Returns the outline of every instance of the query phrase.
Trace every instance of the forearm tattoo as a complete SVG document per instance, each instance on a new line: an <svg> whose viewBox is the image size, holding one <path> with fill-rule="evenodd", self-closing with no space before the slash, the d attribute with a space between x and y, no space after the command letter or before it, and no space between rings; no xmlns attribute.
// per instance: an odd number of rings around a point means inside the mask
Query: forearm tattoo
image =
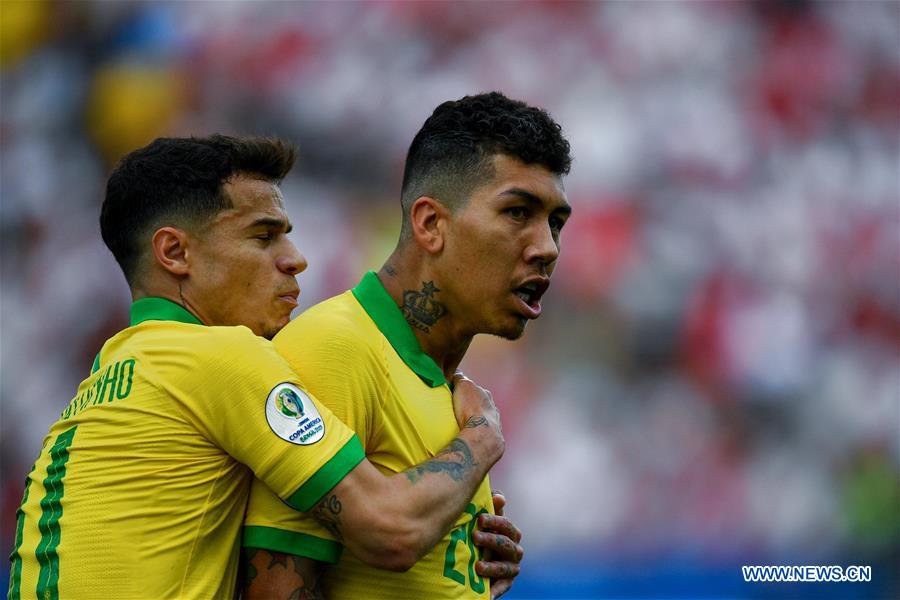
<svg viewBox="0 0 900 600"><path fill-rule="evenodd" d="M274 552L270 554L271 558L267 569L271 571L274 567L279 566L283 567L285 570L288 567L287 562L287 555L283 553L279 552Z"/></svg>
<svg viewBox="0 0 900 600"><path fill-rule="evenodd" d="M246 598L263 594L269 599L276 589L284 591L285 595L277 597L287 600L324 600L324 595L317 585L316 563L302 557L252 548L244 548L243 574L242 581L244 589L242 596ZM293 574L288 569L288 558L293 562ZM250 590L255 581L261 587L255 590ZM260 571L264 573L261 578Z"/></svg>
<svg viewBox="0 0 900 600"><path fill-rule="evenodd" d="M446 307L435 299L435 294L440 291L432 281L423 282L422 291L404 290L403 295L403 304L400 308L408 323L412 326L426 333L430 333L430 327L441 318L446 315Z"/></svg>
<svg viewBox="0 0 900 600"><path fill-rule="evenodd" d="M428 473L446 473L455 481L463 481L477 464L467 443L459 438L456 438L434 458L430 460L405 471L406 475L410 482L414 484L421 480Z"/></svg>
<svg viewBox="0 0 900 600"><path fill-rule="evenodd" d="M324 594L317 585L318 577L316 573L317 563L309 559L298 556L291 556L294 567L294 571L298 578L297 586L288 597L288 600L324 600Z"/></svg>
<svg viewBox="0 0 900 600"><path fill-rule="evenodd" d="M238 580L242 583L243 587L249 587L256 578L258 574L257 570L252 561L256 556L259 550L255 548L243 548L243 559L240 565L238 576Z"/></svg>
<svg viewBox="0 0 900 600"><path fill-rule="evenodd" d="M303 587L301 587L294 590L287 598L287 600L324 600L324 596L319 590Z"/></svg>
<svg viewBox="0 0 900 600"><path fill-rule="evenodd" d="M338 498L334 493L322 499L319 503L312 511L313 516L333 535L339 540L343 540L341 529L341 521L340 514L342 510L342 505Z"/></svg>

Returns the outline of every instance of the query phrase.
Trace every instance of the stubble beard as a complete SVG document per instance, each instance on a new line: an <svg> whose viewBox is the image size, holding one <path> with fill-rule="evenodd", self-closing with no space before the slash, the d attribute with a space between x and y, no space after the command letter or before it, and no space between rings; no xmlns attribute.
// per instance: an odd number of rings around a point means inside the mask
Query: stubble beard
<svg viewBox="0 0 900 600"><path fill-rule="evenodd" d="M287 324L290 321L288 316L288 321L283 325L264 325L264 329L260 335L264 338L271 341Z"/></svg>
<svg viewBox="0 0 900 600"><path fill-rule="evenodd" d="M519 317L518 322L514 325L506 327L507 326L502 327L490 332L491 335L494 335L510 341L514 341L520 339L523 335L528 322L527 318Z"/></svg>

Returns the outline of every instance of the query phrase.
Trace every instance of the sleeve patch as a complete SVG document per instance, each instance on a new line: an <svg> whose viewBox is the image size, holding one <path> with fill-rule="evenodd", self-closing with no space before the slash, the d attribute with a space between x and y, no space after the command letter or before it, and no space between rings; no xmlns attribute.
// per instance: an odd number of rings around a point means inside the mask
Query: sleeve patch
<svg viewBox="0 0 900 600"><path fill-rule="evenodd" d="M280 438L295 445L311 445L322 439L325 434L325 425L317 408L307 393L294 384L285 382L279 384L272 389L268 395L265 407L266 419L271 429Z"/></svg>

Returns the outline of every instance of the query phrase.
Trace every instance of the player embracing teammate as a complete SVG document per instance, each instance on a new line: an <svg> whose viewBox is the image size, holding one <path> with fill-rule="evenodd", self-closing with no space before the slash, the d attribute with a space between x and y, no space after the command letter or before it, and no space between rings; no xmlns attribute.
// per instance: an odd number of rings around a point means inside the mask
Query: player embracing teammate
<svg viewBox="0 0 900 600"><path fill-rule="evenodd" d="M489 393L455 372L474 334L491 333L515 340L539 311L559 250L559 234L570 212L561 181L570 164L568 145L547 113L493 92L440 105L416 137L410 150L402 194L403 225L400 243L379 273L367 273L357 287L312 309L270 342L287 325L300 293L295 278L308 264L286 236L291 227L278 184L295 162L294 148L275 139L222 137L161 139L126 156L109 176L100 229L132 289L131 325L104 343L89 374L48 434L26 482L11 559L9 598L221 598L235 595L242 521L253 489L244 535L247 597L286 597L298 591L335 597L463 597L504 593L518 572L520 533L508 519L492 514L505 500L491 496L486 475L505 450L499 416ZM319 581L318 564L336 563ZM291 554L291 571L271 567L285 563Z"/></svg>

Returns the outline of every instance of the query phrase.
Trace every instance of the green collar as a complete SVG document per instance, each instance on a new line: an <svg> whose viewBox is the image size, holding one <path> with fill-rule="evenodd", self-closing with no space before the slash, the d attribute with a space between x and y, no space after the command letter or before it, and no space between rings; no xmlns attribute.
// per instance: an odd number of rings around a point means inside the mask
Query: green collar
<svg viewBox="0 0 900 600"><path fill-rule="evenodd" d="M146 297L133 302L130 308L130 326L134 326L143 322L151 320L166 321L176 321L191 324L203 325L204 324L185 308L167 299L156 297ZM99 371L101 350L96 355L92 365L91 374Z"/></svg>
<svg viewBox="0 0 900 600"><path fill-rule="evenodd" d="M441 370L430 356L423 352L418 341L403 315L374 272L369 270L363 277L359 284L351 290L357 300L407 366L432 387L438 387L447 383Z"/></svg>
<svg viewBox="0 0 900 600"><path fill-rule="evenodd" d="M156 297L147 297L135 301L130 307L130 325L134 326L145 321L153 320L164 321L176 321L191 324L203 325L204 324L185 308L167 299Z"/></svg>

